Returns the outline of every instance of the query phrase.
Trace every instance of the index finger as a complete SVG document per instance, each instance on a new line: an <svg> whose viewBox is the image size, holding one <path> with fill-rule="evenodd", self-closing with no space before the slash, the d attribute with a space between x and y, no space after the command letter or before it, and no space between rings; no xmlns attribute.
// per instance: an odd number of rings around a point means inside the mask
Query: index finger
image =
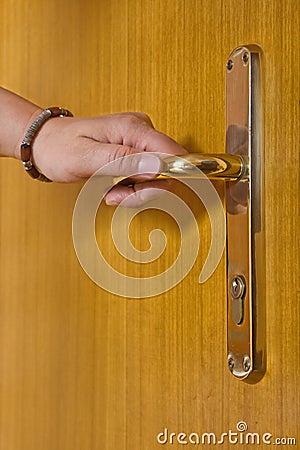
<svg viewBox="0 0 300 450"><path fill-rule="evenodd" d="M140 144L145 151L154 152L164 153L174 155L181 155L187 153L187 150L178 143L173 139L165 134L157 130L152 128L148 128L144 134L142 140Z"/></svg>

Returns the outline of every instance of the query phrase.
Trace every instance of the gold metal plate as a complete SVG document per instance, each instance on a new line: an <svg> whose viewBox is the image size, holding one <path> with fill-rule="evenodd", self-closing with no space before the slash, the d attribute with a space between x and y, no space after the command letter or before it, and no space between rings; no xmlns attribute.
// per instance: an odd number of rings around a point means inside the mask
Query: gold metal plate
<svg viewBox="0 0 300 450"><path fill-rule="evenodd" d="M226 182L227 251L227 334L228 366L232 374L237 378L252 383L259 381L265 373L265 257L263 203L263 152L262 129L261 94L261 65L262 49L257 45L238 47L231 54L226 65L226 153L238 155L249 160L249 176L236 181Z"/></svg>

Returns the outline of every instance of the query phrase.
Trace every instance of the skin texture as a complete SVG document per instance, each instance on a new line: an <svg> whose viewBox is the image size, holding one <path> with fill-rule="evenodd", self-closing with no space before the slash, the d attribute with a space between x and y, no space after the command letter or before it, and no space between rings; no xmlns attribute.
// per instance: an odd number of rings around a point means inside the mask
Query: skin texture
<svg viewBox="0 0 300 450"><path fill-rule="evenodd" d="M158 173L163 170L163 163L160 154L180 155L186 153L185 149L168 136L155 129L149 117L145 113L129 112L92 117L80 117L52 118L45 122L37 134L32 146L32 155L35 164L44 175L56 182L75 182L89 177L99 169L114 161L113 174L110 167L104 169L104 174L118 176L124 176L134 173L138 174L131 186L116 186L106 195L106 203L110 205L116 205L125 200L125 206L138 206L153 198L153 188L171 190L172 180L153 180ZM0 87L0 155L20 159L20 144L26 131L35 118L42 112L42 108ZM123 158L131 154L136 154L136 158Z"/></svg>

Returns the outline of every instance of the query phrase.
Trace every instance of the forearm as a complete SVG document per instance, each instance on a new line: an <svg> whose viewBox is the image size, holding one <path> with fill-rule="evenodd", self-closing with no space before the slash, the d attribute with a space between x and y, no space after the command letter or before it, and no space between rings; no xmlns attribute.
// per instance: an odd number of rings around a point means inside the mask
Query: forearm
<svg viewBox="0 0 300 450"><path fill-rule="evenodd" d="M14 157L20 159L20 144L28 127L42 110L38 106L7 90L0 87L0 156Z"/></svg>

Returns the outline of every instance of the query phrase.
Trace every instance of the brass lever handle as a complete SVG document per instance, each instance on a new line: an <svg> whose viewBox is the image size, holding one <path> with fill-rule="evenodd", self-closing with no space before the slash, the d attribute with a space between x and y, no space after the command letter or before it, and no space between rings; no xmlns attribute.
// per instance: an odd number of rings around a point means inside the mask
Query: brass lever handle
<svg viewBox="0 0 300 450"><path fill-rule="evenodd" d="M228 181L241 179L248 180L249 174L249 169L248 158L240 155L224 154L211 154L191 153L182 155L179 157L173 156L162 159L166 163L167 167L157 178L166 178L170 177L181 178L199 178L199 169L209 178L214 180L221 179Z"/></svg>

